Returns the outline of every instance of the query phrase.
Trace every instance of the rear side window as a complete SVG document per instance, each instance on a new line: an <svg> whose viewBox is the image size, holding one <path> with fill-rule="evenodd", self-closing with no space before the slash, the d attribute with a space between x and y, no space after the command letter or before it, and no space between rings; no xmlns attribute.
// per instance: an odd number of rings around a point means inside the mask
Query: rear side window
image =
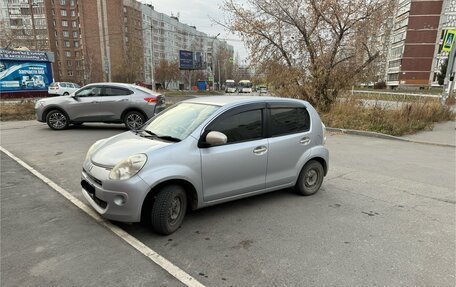
<svg viewBox="0 0 456 287"><path fill-rule="evenodd" d="M127 89L120 88L114 87L106 87L104 91L104 96L117 96L128 95L133 94L133 92Z"/></svg>
<svg viewBox="0 0 456 287"><path fill-rule="evenodd" d="M270 128L271 132L271 136L277 136L308 131L310 128L310 118L308 112L305 108L270 108L271 121Z"/></svg>
<svg viewBox="0 0 456 287"><path fill-rule="evenodd" d="M65 83L60 83L60 87L66 88L67 86L67 84Z"/></svg>
<svg viewBox="0 0 456 287"><path fill-rule="evenodd" d="M241 142L258 139L262 138L262 109L257 109L239 113L225 118L220 118L213 122L207 130L220 132L224 133L227 137L227 143L234 143Z"/></svg>

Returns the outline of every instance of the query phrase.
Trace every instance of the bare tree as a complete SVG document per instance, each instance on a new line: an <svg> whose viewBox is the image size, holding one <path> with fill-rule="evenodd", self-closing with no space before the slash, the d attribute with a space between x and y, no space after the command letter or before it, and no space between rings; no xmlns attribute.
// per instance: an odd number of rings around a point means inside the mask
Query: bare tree
<svg viewBox="0 0 456 287"><path fill-rule="evenodd" d="M257 64L257 70L262 69L268 80L273 80L275 86L284 88L289 95L305 99L323 110L327 110L336 98L340 90L352 84L356 77L364 72L379 55L378 46L374 44L373 36L378 32L379 27L391 13L394 0L249 0L247 6L240 5L233 0L226 0L223 7L230 15L227 25L231 30L239 33L249 48L252 62Z"/></svg>
<svg viewBox="0 0 456 287"><path fill-rule="evenodd" d="M155 80L157 83L161 83L164 88L167 89L169 85L169 83L179 80L180 76L180 72L177 60L172 62L162 59L157 67L155 67Z"/></svg>

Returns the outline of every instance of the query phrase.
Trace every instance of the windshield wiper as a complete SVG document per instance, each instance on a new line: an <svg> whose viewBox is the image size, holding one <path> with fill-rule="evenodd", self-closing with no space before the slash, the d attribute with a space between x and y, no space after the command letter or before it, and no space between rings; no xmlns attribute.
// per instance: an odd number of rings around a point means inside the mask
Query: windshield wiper
<svg viewBox="0 0 456 287"><path fill-rule="evenodd" d="M181 139L174 137L166 135L161 136L156 134L153 132L149 130L142 130L142 132L144 132L148 134L148 136L155 138L166 140L168 141L179 142L181 141ZM147 135L142 134L145 136Z"/></svg>
<svg viewBox="0 0 456 287"><path fill-rule="evenodd" d="M181 140L181 139L174 137L165 135L163 136L157 136L157 138L170 141L176 142L180 142Z"/></svg>

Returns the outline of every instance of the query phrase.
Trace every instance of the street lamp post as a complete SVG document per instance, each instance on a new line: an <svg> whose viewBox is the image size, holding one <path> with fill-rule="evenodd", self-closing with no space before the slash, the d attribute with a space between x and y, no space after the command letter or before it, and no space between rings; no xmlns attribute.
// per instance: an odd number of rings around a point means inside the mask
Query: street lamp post
<svg viewBox="0 0 456 287"><path fill-rule="evenodd" d="M212 90L215 90L215 78L214 61L214 43L217 38L220 34L219 32L213 39L212 42L211 59L211 69L212 77L213 81Z"/></svg>

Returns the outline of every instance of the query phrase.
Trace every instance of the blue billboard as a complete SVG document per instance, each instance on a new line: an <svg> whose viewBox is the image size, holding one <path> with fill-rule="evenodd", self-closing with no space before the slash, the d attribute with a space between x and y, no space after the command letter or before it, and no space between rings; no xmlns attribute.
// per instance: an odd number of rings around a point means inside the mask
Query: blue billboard
<svg viewBox="0 0 456 287"><path fill-rule="evenodd" d="M47 60L47 56L45 52L19 51L14 51L0 50L0 92L33 91L47 91L49 84L51 84L53 79L52 74L51 63Z"/></svg>
<svg viewBox="0 0 456 287"><path fill-rule="evenodd" d="M203 53L200 51L193 52L193 51L180 50L179 53L179 68L183 70L200 70L205 69L205 65L204 60Z"/></svg>

